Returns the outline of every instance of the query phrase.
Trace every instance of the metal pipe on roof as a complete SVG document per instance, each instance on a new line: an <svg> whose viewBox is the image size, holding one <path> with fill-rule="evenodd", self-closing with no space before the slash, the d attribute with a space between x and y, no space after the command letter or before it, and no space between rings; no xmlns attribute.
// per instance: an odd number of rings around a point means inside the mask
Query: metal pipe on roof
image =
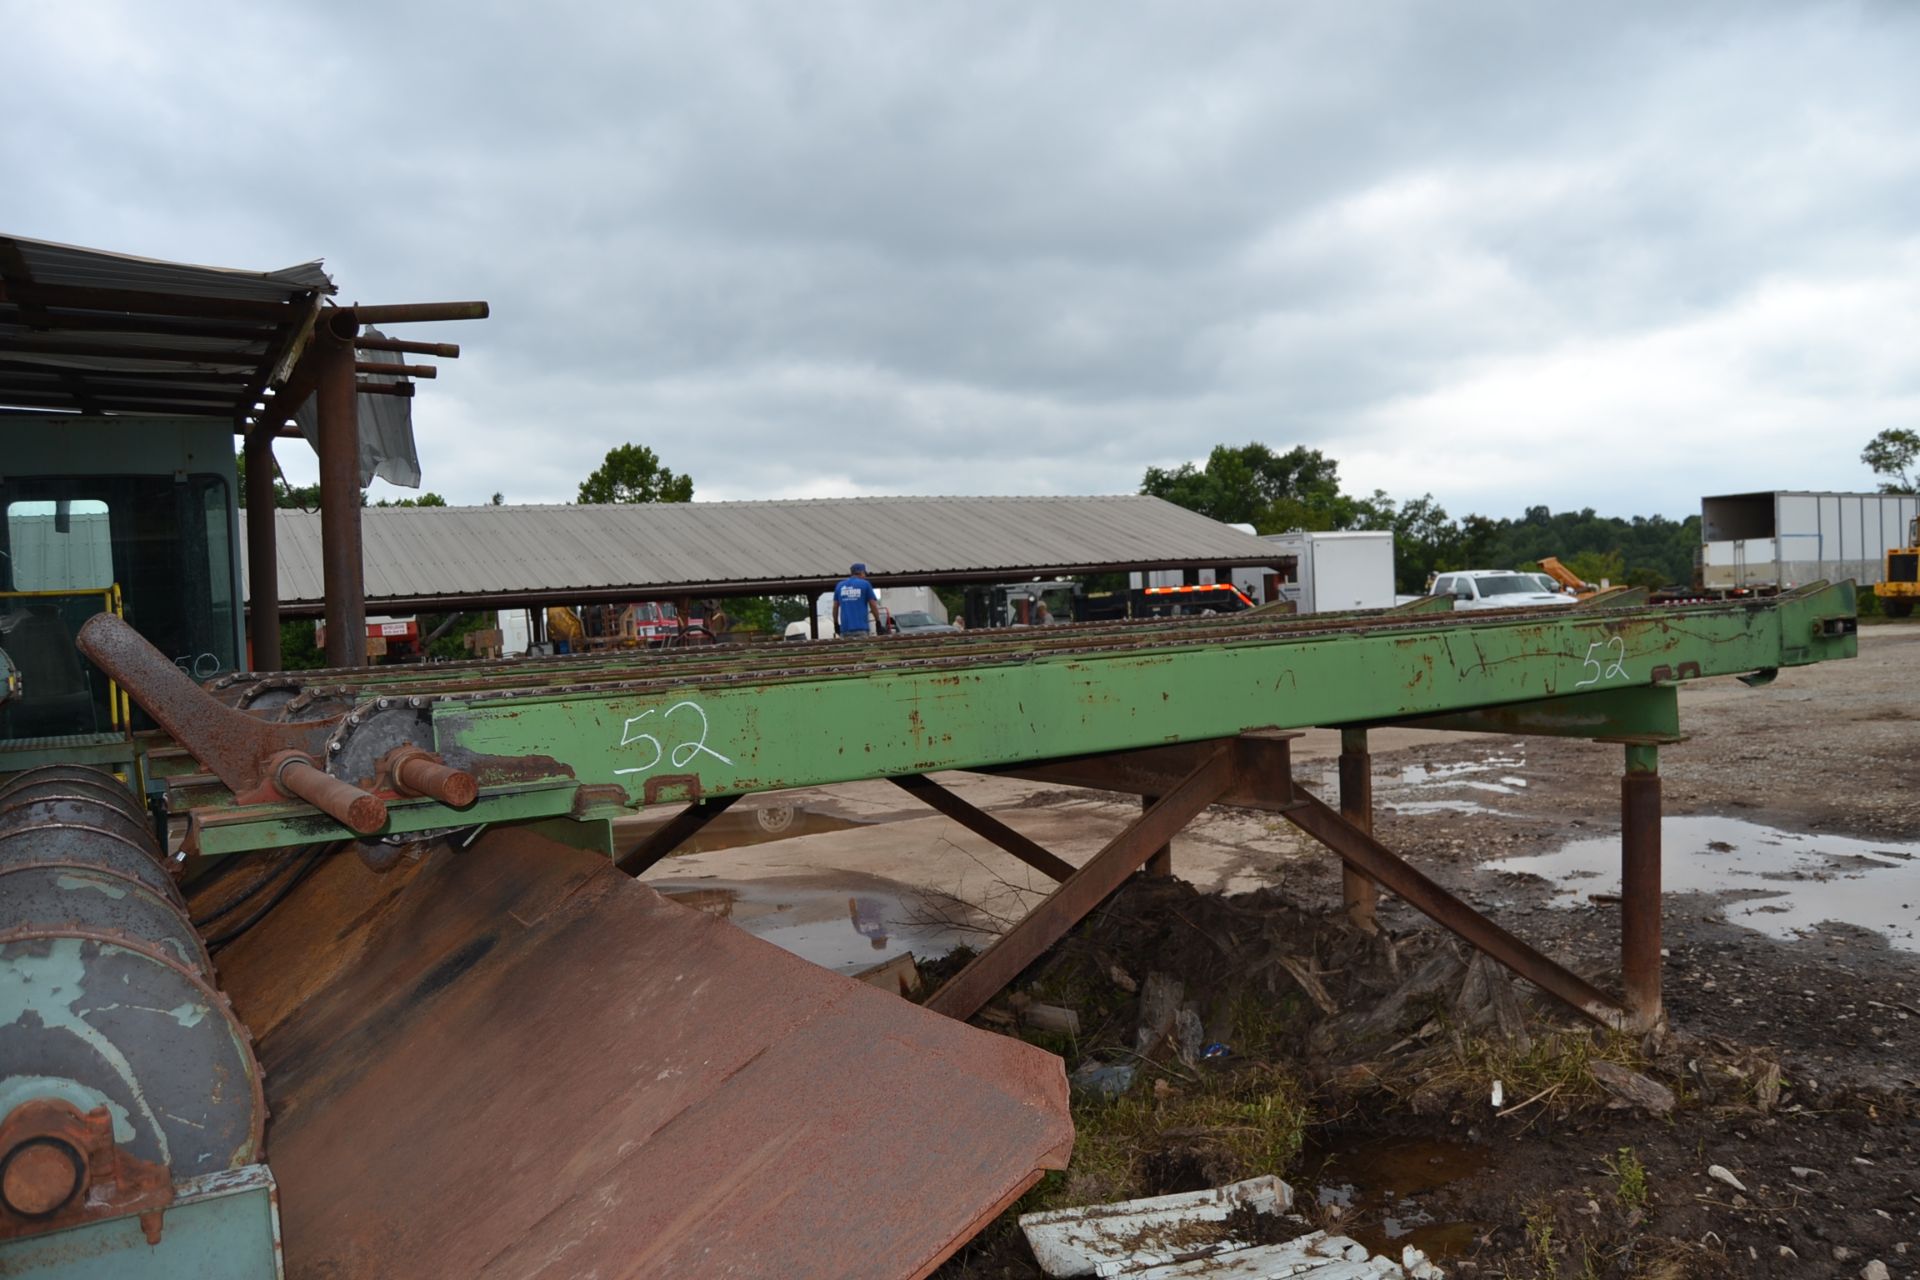
<svg viewBox="0 0 1920 1280"><path fill-rule="evenodd" d="M362 336L355 340L355 348L364 351L383 351L407 354L427 355L450 359L458 359L460 351L458 344Z"/></svg>
<svg viewBox="0 0 1920 1280"><path fill-rule="evenodd" d="M432 379L437 377L437 368L428 365L389 364L377 362L356 362L355 369L357 373L391 376L405 376L423 379Z"/></svg>
<svg viewBox="0 0 1920 1280"><path fill-rule="evenodd" d="M244 454L247 466L246 487L246 528L249 591L248 624L252 670L264 672L280 670L280 620L275 515L272 431L257 427L245 436Z"/></svg>
<svg viewBox="0 0 1920 1280"><path fill-rule="evenodd" d="M317 446L321 492L322 560L326 618L325 659L331 667L359 667L366 662L365 598L361 524L358 413L351 333L341 335L337 315L318 329L308 356L314 360L319 433Z"/></svg>
<svg viewBox="0 0 1920 1280"><path fill-rule="evenodd" d="M349 316L359 324L377 324L484 319L489 317L489 304L484 301L451 302L358 306L338 309L341 314Z"/></svg>

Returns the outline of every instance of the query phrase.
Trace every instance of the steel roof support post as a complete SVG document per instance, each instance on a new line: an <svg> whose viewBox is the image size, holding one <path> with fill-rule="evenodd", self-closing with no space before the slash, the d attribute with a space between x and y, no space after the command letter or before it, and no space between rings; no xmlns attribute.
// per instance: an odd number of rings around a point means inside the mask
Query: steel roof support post
<svg viewBox="0 0 1920 1280"><path fill-rule="evenodd" d="M1341 733L1342 750L1338 762L1339 795L1341 816L1356 829L1369 835L1373 832L1371 763L1366 729L1342 728ZM1351 923L1368 932L1376 931L1375 918L1380 889L1376 882L1350 864L1342 862L1343 901Z"/></svg>
<svg viewBox="0 0 1920 1280"><path fill-rule="evenodd" d="M319 432L318 444L326 632L325 662L331 668L360 667L366 665L366 617L362 543L357 402L352 333L340 335L324 324L315 333L316 391Z"/></svg>
<svg viewBox="0 0 1920 1280"><path fill-rule="evenodd" d="M244 454L246 465L246 537L249 596L248 621L251 671L275 672L281 668L279 593L275 521L273 431L269 428L256 427L245 435Z"/></svg>
<svg viewBox="0 0 1920 1280"><path fill-rule="evenodd" d="M1650 745L1626 745L1622 791L1622 882L1621 937L1623 984L1628 1027L1639 1032L1655 1029L1663 1020L1662 996L1661 783L1658 771L1658 748Z"/></svg>

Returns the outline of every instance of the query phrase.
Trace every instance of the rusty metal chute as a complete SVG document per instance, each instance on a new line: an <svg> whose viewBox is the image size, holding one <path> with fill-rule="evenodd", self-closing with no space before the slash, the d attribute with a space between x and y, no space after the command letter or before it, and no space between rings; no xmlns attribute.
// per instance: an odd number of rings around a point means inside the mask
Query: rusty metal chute
<svg viewBox="0 0 1920 1280"><path fill-rule="evenodd" d="M705 914L668 902L599 858L519 830L493 831L464 851L445 846L380 876L351 856L333 857L266 920L221 955L223 981L257 1039L274 1119L269 1156L279 1182L290 1276L540 1275L922 1277L1072 1149L1060 1060L1028 1045L969 1027L810 965Z"/></svg>

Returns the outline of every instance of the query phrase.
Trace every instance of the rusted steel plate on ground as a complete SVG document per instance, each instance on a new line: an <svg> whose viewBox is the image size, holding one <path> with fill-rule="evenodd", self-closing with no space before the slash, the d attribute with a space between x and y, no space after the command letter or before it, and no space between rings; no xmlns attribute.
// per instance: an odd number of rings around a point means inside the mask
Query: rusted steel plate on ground
<svg viewBox="0 0 1920 1280"><path fill-rule="evenodd" d="M1059 1059L1007 1038L984 1033L801 961L714 917L667 901L598 858L518 831L497 831L458 854L445 848L384 880L342 857L219 958L241 1016L263 1014L260 1047L273 1114L267 1154L280 1186L289 1276L503 1276L921 1278L1071 1150L1066 1087Z"/></svg>

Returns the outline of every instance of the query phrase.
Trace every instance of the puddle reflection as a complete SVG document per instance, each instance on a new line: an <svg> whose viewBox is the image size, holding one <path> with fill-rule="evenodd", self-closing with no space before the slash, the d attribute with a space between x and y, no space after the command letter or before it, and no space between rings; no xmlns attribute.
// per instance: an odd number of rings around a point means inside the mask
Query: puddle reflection
<svg viewBox="0 0 1920 1280"><path fill-rule="evenodd" d="M1383 1139L1340 1146L1326 1153L1310 1177L1317 1203L1333 1228L1380 1253L1396 1257L1406 1245L1413 1245L1438 1261L1463 1254L1486 1225L1480 1222L1444 1220L1426 1201L1437 1192L1482 1173L1491 1163L1488 1151L1463 1143L1418 1139Z"/></svg>
<svg viewBox="0 0 1920 1280"><path fill-rule="evenodd" d="M819 876L779 877L749 881L689 877L649 879L645 883L668 898L727 919L751 933L813 963L844 973L856 973L908 951L921 961L942 956L961 944L981 945L982 935L970 909L957 898L854 872Z"/></svg>
<svg viewBox="0 0 1920 1280"><path fill-rule="evenodd" d="M1834 920L1881 933L1898 949L1920 949L1920 844L1861 840L1821 833L1794 833L1725 817L1671 817L1662 821L1663 886L1667 893L1688 892L1740 895L1721 907L1726 919L1778 939L1790 939ZM1618 893L1620 850L1618 835L1575 841L1552 853L1485 863L1487 870L1537 875L1560 886L1552 905L1567 907L1584 903L1592 893Z"/></svg>

